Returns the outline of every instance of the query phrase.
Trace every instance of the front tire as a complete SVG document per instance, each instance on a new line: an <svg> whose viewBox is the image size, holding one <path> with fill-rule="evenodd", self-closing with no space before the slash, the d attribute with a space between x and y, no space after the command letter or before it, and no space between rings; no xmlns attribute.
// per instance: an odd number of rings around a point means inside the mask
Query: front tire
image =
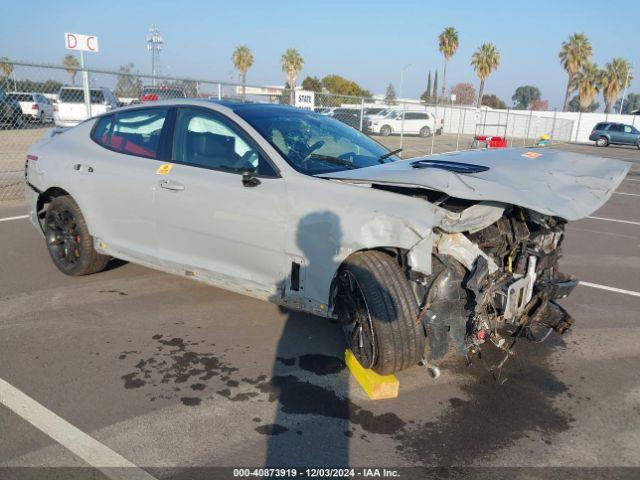
<svg viewBox="0 0 640 480"><path fill-rule="evenodd" d="M392 131L391 127L388 125L383 125L380 130L380 134L383 136L387 136L391 135Z"/></svg>
<svg viewBox="0 0 640 480"><path fill-rule="evenodd" d="M61 272L71 276L81 276L99 272L103 270L109 261L109 257L96 252L93 245L93 238L90 234L83 216L76 202L69 195L55 198L48 207L44 222L44 232L48 250L54 264Z"/></svg>
<svg viewBox="0 0 640 480"><path fill-rule="evenodd" d="M596 141L596 146L603 147L607 147L609 144L609 142L607 138L603 136L600 136Z"/></svg>
<svg viewBox="0 0 640 480"><path fill-rule="evenodd" d="M415 365L423 356L425 340L424 330L418 315L418 306L409 282L395 259L386 253L374 250L354 254L345 261L338 271L336 309L344 331L347 344L363 367L372 369L380 374L390 374Z"/></svg>
<svg viewBox="0 0 640 480"><path fill-rule="evenodd" d="M427 137L431 136L431 129L427 126L425 126L421 128L419 134L422 137Z"/></svg>

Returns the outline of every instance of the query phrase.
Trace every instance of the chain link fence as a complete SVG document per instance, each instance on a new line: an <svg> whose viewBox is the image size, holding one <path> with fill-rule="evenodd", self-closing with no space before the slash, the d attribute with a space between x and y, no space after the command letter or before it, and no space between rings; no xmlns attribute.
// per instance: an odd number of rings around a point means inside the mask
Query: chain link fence
<svg viewBox="0 0 640 480"><path fill-rule="evenodd" d="M125 105L171 98L194 98L291 104L333 117L365 133L392 150L402 149L400 155L404 158L485 147L493 136L505 139L508 146L534 145L541 135L548 135L552 141L570 141L574 121L560 118L553 112L526 112L426 103L418 101L386 101L382 99L297 91L293 92L280 86L242 86L237 84L199 79L148 76L132 71L132 66L122 66L119 72L93 69L84 72L77 66L48 65L19 62L0 63L0 202L22 198L24 194L23 170L26 153L30 145L41 138L51 128L72 126L87 118Z"/></svg>

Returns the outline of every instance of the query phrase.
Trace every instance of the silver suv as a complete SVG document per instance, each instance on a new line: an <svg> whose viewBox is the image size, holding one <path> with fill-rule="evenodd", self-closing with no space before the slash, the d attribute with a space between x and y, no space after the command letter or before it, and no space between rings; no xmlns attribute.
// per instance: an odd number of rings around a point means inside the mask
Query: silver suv
<svg viewBox="0 0 640 480"><path fill-rule="evenodd" d="M113 256L318 315L339 318L348 345L363 366L384 374L410 367L424 358L434 370L451 342L460 355L478 351L484 343L508 352L507 334L534 339L551 329L563 333L574 321L554 300L569 295L577 280L558 271L558 261L565 223L588 215L604 204L629 170L626 163L552 149L481 151L402 160L366 135L330 117L283 105L228 103L184 99L118 109L39 142L30 149L26 167L30 221L42 231L53 263L66 275L84 275L102 271Z"/></svg>

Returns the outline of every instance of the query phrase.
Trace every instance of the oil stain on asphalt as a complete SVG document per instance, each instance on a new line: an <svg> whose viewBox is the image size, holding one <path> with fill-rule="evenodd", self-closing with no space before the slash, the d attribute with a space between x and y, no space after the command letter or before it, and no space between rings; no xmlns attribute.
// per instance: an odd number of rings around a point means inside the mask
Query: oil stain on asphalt
<svg viewBox="0 0 640 480"><path fill-rule="evenodd" d="M224 355L196 352L198 342L156 334L151 338L157 342L156 351L146 358L138 358L133 371L121 376L125 389L149 389L147 396L154 402L156 398L179 399L184 406L196 407L217 396L236 402L263 400L278 404L279 422L259 425L254 429L259 434L271 436L286 434L301 416L314 416L332 420L347 421L350 429L342 433L353 438L355 427L362 428L361 439L366 440L368 434L388 435L396 441L398 451L409 463L419 465L452 465L470 462L489 455L517 440L527 439L529 432L540 432L547 443L556 434L569 429L573 419L556 406L556 400L566 395L568 388L551 373L548 356L562 343L535 345L519 344L517 357L507 363L508 381L502 385L493 380L486 367L499 358L492 358L490 352L469 368L452 366L453 371L463 377L460 397L451 398L434 421L405 421L393 412L377 413L363 407L330 387L316 384L313 379L348 374L343 359L334 356L318 354L306 354L290 358L278 357L278 374L236 378L238 369L224 361ZM118 357L123 360L140 352L126 351ZM180 393L184 385L189 394ZM208 384L215 376L215 385Z"/></svg>

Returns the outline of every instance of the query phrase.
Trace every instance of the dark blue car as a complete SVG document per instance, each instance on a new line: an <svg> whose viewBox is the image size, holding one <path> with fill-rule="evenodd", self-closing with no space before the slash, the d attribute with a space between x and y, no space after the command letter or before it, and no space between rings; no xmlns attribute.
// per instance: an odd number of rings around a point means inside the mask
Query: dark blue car
<svg viewBox="0 0 640 480"><path fill-rule="evenodd" d="M633 126L620 123L608 122L602 122L595 125L589 137L589 140L594 141L597 146L607 146L611 144L626 145L633 145L640 149L640 131Z"/></svg>

